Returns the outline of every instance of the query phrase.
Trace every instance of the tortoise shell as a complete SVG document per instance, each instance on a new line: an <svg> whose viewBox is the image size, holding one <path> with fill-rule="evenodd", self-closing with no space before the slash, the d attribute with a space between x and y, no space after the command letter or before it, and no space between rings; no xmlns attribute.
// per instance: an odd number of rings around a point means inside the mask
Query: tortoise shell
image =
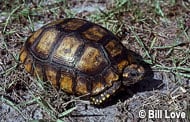
<svg viewBox="0 0 190 122"><path fill-rule="evenodd" d="M90 94L91 100L92 104L98 104L102 103L117 91L119 90L122 84L129 85L135 83L143 77L144 73L144 68L136 63L135 59L131 53L121 44L117 37L113 35L110 31L96 24L85 20L72 18L55 21L46 25L39 29L30 36L25 43L21 50L20 57L20 61L24 64L25 70L33 75L38 76L41 80L46 81L50 81L53 86L58 87L65 91L65 92L80 95Z"/></svg>

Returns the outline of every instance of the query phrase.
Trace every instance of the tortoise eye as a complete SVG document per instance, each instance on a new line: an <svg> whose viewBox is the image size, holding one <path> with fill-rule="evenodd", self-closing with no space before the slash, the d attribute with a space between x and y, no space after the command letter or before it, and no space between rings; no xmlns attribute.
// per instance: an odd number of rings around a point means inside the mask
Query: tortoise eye
<svg viewBox="0 0 190 122"><path fill-rule="evenodd" d="M138 75L138 74L137 70L134 70L130 71L129 75L133 77L139 76Z"/></svg>

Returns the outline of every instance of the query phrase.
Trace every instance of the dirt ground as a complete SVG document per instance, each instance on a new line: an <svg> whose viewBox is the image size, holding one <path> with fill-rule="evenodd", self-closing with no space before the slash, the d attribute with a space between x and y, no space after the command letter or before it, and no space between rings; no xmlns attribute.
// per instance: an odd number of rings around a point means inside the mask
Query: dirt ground
<svg viewBox="0 0 190 122"><path fill-rule="evenodd" d="M46 0L48 1L40 0L8 0L4 1L0 1L0 89L0 121L3 122L47 121L86 122L144 122L149 121L164 122L171 121L190 122L190 30L190 0L166 0L168 1L160 0L96 0L92 1L88 0L82 0L78 1L72 0L69 1L65 0ZM96 107L88 104L88 102L72 95L69 95L60 90L56 90L47 82L40 81L28 74L18 60L20 50L26 40L33 32L49 22L62 18L70 18L72 17L82 18L101 25L107 28L120 38L124 46L140 55L143 61L148 65L149 69L146 78L136 84L128 87L123 91L116 95L105 105L101 107ZM155 113L151 114L152 110ZM160 115L162 111L162 116Z"/></svg>

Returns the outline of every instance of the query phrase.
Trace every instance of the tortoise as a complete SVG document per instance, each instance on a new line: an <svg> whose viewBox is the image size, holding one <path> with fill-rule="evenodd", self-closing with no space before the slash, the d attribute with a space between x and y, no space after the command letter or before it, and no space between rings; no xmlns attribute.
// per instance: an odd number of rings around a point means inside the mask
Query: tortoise
<svg viewBox="0 0 190 122"><path fill-rule="evenodd" d="M136 60L133 54L123 46L119 39L111 32L105 28L97 24L90 22L86 20L74 18L69 18L65 19L61 19L50 23L42 27L33 33L27 40L22 48L20 54L19 59L24 65L26 71L44 81L50 81L54 87L59 88L68 93L78 95L83 95L87 94L91 97L88 97L92 104L97 105L104 103L109 97L113 95L123 86L128 86L137 82L143 78L144 74L144 68Z"/></svg>

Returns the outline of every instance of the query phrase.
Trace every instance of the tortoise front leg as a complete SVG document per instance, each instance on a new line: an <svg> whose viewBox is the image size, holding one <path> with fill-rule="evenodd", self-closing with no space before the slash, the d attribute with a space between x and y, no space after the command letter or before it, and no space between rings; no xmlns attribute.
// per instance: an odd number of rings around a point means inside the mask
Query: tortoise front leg
<svg viewBox="0 0 190 122"><path fill-rule="evenodd" d="M91 104L98 105L102 104L104 102L111 96L114 94L115 94L115 92L119 89L121 85L121 81L115 81L112 86L101 93L97 95L93 96L91 96L90 100Z"/></svg>

